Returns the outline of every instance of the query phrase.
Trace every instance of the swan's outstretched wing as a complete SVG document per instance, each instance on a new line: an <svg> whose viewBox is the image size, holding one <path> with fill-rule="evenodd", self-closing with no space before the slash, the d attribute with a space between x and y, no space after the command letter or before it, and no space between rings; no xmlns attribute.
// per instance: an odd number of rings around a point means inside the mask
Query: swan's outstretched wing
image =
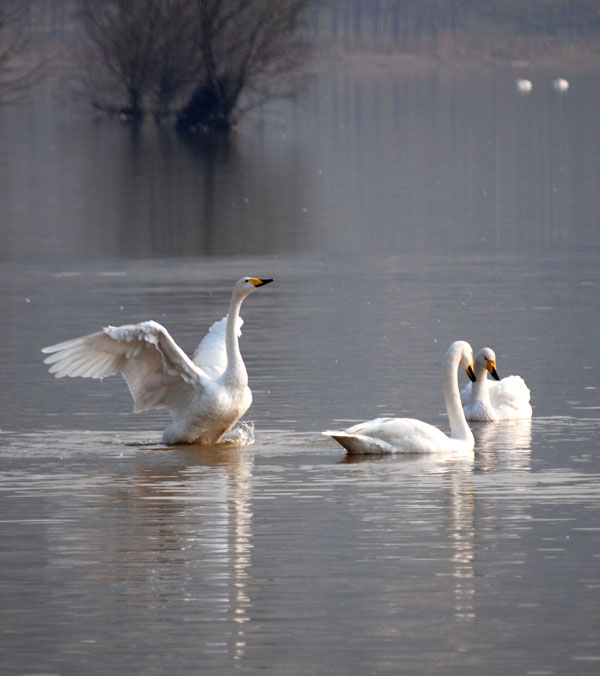
<svg viewBox="0 0 600 676"><path fill-rule="evenodd" d="M216 378L227 368L226 343L226 337L227 315L220 320L214 323L195 351L192 360L199 367L212 379ZM237 336L241 337L241 328L243 324L242 318L237 316Z"/></svg>
<svg viewBox="0 0 600 676"><path fill-rule="evenodd" d="M173 411L179 410L193 393L201 393L205 375L178 346L164 327L156 322L149 321L138 324L117 327L109 326L99 332L43 348L42 352L51 354L43 361L51 366L49 370L57 377L81 377L103 378L121 372L127 383L134 400L134 411L139 412L154 407L166 407Z"/></svg>

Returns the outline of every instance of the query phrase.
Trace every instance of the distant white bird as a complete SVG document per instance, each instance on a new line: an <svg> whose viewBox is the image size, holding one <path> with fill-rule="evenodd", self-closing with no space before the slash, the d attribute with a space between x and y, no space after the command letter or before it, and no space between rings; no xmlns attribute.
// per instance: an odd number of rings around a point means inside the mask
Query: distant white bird
<svg viewBox="0 0 600 676"><path fill-rule="evenodd" d="M330 436L343 446L348 452L357 454L453 452L468 452L474 449L474 437L466 421L460 401L457 370L459 365L463 367L471 380L475 380L473 369L473 353L470 345L463 341L455 341L448 350L443 365L444 391L446 410L449 417L451 432L450 438L436 427L416 419L406 418L380 418L357 424L345 430L329 430L322 433Z"/></svg>
<svg viewBox="0 0 600 676"><path fill-rule="evenodd" d="M475 370L476 380L474 384L468 383L461 393L461 398L466 418L470 421L487 422L502 420L532 418L532 409L530 403L530 391L520 376L510 376L500 379L496 370L496 357L494 351L488 347L480 349L475 358ZM492 376L497 382L487 380L488 371Z"/></svg>
<svg viewBox="0 0 600 676"><path fill-rule="evenodd" d="M516 80L516 86L518 92L524 93L529 93L532 89L532 82L527 79L522 78Z"/></svg>
<svg viewBox="0 0 600 676"><path fill-rule="evenodd" d="M566 92L569 88L569 81L563 78L558 78L553 80L552 85L555 90L562 93Z"/></svg>
<svg viewBox="0 0 600 676"><path fill-rule="evenodd" d="M42 352L51 354L43 361L51 365L50 372L58 376L103 378L121 372L126 381L134 400L134 412L140 412L155 407L167 407L174 421L165 428L163 442L169 444L196 442L206 444L216 444L235 424L251 405L252 395L248 385L247 373L239 348L242 320L239 316L240 308L244 299L257 288L274 280L244 277L234 285L227 316L213 325L190 360L162 325L151 320L134 325L109 326L99 332L43 348Z"/></svg>

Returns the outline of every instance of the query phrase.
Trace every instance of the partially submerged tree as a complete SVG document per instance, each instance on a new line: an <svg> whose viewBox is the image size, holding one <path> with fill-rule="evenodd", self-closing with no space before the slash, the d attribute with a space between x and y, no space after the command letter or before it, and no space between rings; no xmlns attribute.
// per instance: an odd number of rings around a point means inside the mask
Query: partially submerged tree
<svg viewBox="0 0 600 676"><path fill-rule="evenodd" d="M182 69L190 69L189 54L182 50L190 38L190 21L189 2L182 0L78 0L79 12L87 37L82 46L82 77L86 93L95 107L106 112L116 112L138 120L149 110L167 110L173 94L181 85Z"/></svg>
<svg viewBox="0 0 600 676"><path fill-rule="evenodd" d="M303 20L312 0L196 0L199 22L195 40L202 59L202 71L188 103L178 115L177 122L179 128L205 127L226 129L232 126L239 114L270 99L289 95L293 90L293 75L299 72L306 50L306 42L303 30Z"/></svg>
<svg viewBox="0 0 600 676"><path fill-rule="evenodd" d="M138 119L146 112L151 112L159 119L174 118L179 130L225 130L230 128L242 112L268 99L285 95L292 91L291 76L299 70L306 47L302 28L305 12L315 0L78 0L80 15L88 37L84 49L85 79L94 105L103 110L119 112Z"/></svg>

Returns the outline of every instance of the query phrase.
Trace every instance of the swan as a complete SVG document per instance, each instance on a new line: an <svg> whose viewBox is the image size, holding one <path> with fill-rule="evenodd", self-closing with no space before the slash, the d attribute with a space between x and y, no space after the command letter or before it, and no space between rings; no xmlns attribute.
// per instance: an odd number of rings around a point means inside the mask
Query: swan
<svg viewBox="0 0 600 676"><path fill-rule="evenodd" d="M555 90L560 93L566 92L569 88L569 81L563 78L558 78L553 80L552 85Z"/></svg>
<svg viewBox="0 0 600 676"><path fill-rule="evenodd" d="M516 80L515 84L517 89L521 93L529 93L532 89L532 82L527 79L522 78Z"/></svg>
<svg viewBox="0 0 600 676"><path fill-rule="evenodd" d="M173 420L164 430L162 441L167 444L190 443L216 444L230 430L251 405L252 395L248 385L247 373L239 348L242 320L239 314L243 300L257 288L274 280L246 276L237 281L233 288L227 316L213 325L198 347L191 360L181 349L162 325L152 320L133 325L109 326L101 331L43 348L42 352L50 355L43 362L51 365L49 371L58 378L65 377L103 378L120 372L126 380L134 401L134 412L140 412L156 407L167 407Z"/></svg>
<svg viewBox="0 0 600 676"><path fill-rule="evenodd" d="M521 376L510 376L500 379L496 370L496 357L494 351L487 346L477 352L475 359L475 374L477 379L475 384L468 383L461 393L461 398L466 418L470 421L487 422L514 419L524 419L532 417L532 409L530 403L530 391ZM489 381L487 377L488 371L495 380L500 382Z"/></svg>
<svg viewBox="0 0 600 676"><path fill-rule="evenodd" d="M416 419L406 418L378 418L357 424L342 431L332 430L323 431L324 435L330 436L343 446L350 453L418 453L441 452L468 452L474 449L474 437L466 421L460 402L457 371L459 365L463 367L471 380L475 380L472 348L466 341L456 341L450 346L444 359L443 370L445 402L452 434L448 436L436 427Z"/></svg>

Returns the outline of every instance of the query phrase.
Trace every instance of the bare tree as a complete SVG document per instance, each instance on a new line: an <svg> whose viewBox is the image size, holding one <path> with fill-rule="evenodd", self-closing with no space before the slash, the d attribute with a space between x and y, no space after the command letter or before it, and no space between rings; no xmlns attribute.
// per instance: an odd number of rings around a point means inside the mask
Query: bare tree
<svg viewBox="0 0 600 676"><path fill-rule="evenodd" d="M290 93L290 75L298 70L305 47L302 30L304 13L315 0L77 0L87 38L84 49L85 79L94 104L103 110L116 111L138 119L146 112L153 112L158 119L175 118L179 129L229 129L241 113L267 99Z"/></svg>
<svg viewBox="0 0 600 676"><path fill-rule="evenodd" d="M202 59L194 40L196 25L195 11L189 0L172 0L168 2L157 0L161 6L162 14L159 28L154 43L151 70L150 99L152 111L157 119L165 119L175 110L186 102L186 98L198 79L199 74L203 72Z"/></svg>
<svg viewBox="0 0 600 676"><path fill-rule="evenodd" d="M20 97L26 89L41 78L43 70L40 60L31 54L30 45L30 18L27 5L19 0L0 0L0 102L12 101Z"/></svg>
<svg viewBox="0 0 600 676"><path fill-rule="evenodd" d="M181 78L181 69L187 56L178 49L189 37L185 31L188 2L181 0L78 0L80 18L85 28L87 38L82 47L83 82L93 105L103 111L118 112L138 120L150 108L166 109ZM174 25L183 31L174 37Z"/></svg>
<svg viewBox="0 0 600 676"><path fill-rule="evenodd" d="M199 23L195 38L202 57L203 71L186 107L180 111L177 121L179 128L205 127L227 129L234 124L238 115L267 100L288 95L293 91L293 75L299 72L307 47L303 29L305 13L314 0L196 0Z"/></svg>

